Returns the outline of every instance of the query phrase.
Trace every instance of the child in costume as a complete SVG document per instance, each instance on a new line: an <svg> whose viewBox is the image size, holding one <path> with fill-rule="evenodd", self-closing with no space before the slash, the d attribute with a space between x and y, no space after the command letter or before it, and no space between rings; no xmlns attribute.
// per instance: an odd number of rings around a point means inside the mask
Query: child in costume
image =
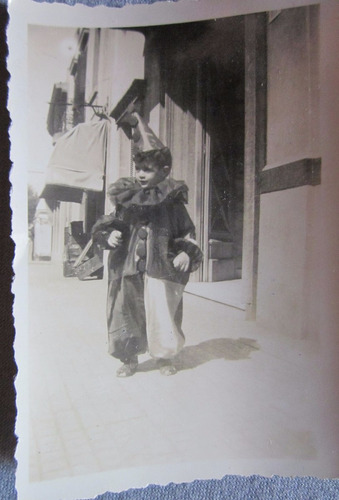
<svg viewBox="0 0 339 500"><path fill-rule="evenodd" d="M182 296L190 273L198 268L202 258L201 252L194 240L195 229L186 209L188 188L183 181L177 181L168 177L171 169L171 152L156 139L149 150L137 152L134 157L136 173L135 178L121 178L109 187L108 193L115 207L113 213L98 220L92 231L94 242L102 248L110 249L108 264L109 281L107 307L107 318L109 342L109 353L123 362L116 375L123 377L131 376L137 371L138 355L147 352L157 360L161 374L172 375L177 371L171 361L183 347L185 338L181 328L182 318Z"/></svg>

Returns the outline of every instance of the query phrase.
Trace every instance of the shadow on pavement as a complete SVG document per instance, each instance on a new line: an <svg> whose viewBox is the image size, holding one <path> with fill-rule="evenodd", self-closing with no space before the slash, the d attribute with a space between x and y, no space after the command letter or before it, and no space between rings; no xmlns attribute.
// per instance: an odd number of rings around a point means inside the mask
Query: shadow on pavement
<svg viewBox="0 0 339 500"><path fill-rule="evenodd" d="M231 339L220 338L205 341L197 345L191 346L186 346L178 355L174 360L174 364L178 371L195 368L207 362L218 359L233 360L249 359L252 352L259 350L259 346L256 340L247 338ZM146 372L158 369L154 359L151 359L139 364L138 368L138 372Z"/></svg>

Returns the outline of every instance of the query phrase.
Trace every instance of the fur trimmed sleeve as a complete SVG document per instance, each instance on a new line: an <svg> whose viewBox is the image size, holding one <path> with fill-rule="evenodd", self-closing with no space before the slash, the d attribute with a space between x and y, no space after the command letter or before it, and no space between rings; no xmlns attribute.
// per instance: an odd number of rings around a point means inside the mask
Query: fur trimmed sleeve
<svg viewBox="0 0 339 500"><path fill-rule="evenodd" d="M197 270L203 259L203 255L195 239L195 227L183 203L177 205L176 216L176 237L174 240L174 245L176 253L178 254L183 251L187 253L190 258L190 272Z"/></svg>
<svg viewBox="0 0 339 500"><path fill-rule="evenodd" d="M98 219L98 220L94 225L91 232L93 241L101 250L107 249L112 250L112 248L108 245L107 241L112 231L117 230L121 232L124 239L127 239L129 235L129 226L123 221L117 218L114 213L109 215L104 215Z"/></svg>
<svg viewBox="0 0 339 500"><path fill-rule="evenodd" d="M199 267L201 263L203 258L203 254L198 245L196 241L191 239L188 234L186 238L179 238L175 240L175 244L176 250L178 254L183 251L189 256L190 260L190 272L196 271Z"/></svg>

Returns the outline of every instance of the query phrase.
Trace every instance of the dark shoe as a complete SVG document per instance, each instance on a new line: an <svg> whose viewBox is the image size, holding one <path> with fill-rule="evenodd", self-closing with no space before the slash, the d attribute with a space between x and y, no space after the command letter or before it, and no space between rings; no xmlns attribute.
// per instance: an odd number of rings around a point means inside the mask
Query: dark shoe
<svg viewBox="0 0 339 500"><path fill-rule="evenodd" d="M168 376L173 375L177 373L177 370L175 366L173 365L171 360L167 359L159 359L157 363L159 368L160 373L165 376Z"/></svg>
<svg viewBox="0 0 339 500"><path fill-rule="evenodd" d="M137 356L134 356L133 358L128 361L127 361L118 369L116 373L117 377L128 377L133 375L137 370L138 364L138 360Z"/></svg>

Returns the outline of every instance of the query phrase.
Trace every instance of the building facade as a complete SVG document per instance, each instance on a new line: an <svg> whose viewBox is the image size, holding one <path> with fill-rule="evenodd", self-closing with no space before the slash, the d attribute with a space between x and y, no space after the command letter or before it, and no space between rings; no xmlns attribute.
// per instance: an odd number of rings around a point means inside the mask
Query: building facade
<svg viewBox="0 0 339 500"><path fill-rule="evenodd" d="M102 192L85 192L76 209L59 204L59 211L76 210L66 218L83 219L87 232L100 213L109 213L111 206L105 193L108 185L119 177L133 175L129 116L136 110L173 153L172 176L187 181L189 189L188 209L197 229L197 240L204 253L204 264L192 277L192 282L209 284L217 282L226 288L236 281L241 295L236 307L244 312L244 318L255 318L267 327L299 338L306 334L314 336L321 317L314 312L321 307L316 294L318 275L316 257L322 251L317 236L323 225L317 214L330 184L331 163L324 161L321 98L322 79L321 60L328 47L328 21L332 7L314 5L279 11L177 25L119 29L78 29L78 55L71 63L68 102L72 103L73 125L104 120L109 123L104 184ZM60 228L65 224L65 215L62 222L58 214Z"/></svg>

